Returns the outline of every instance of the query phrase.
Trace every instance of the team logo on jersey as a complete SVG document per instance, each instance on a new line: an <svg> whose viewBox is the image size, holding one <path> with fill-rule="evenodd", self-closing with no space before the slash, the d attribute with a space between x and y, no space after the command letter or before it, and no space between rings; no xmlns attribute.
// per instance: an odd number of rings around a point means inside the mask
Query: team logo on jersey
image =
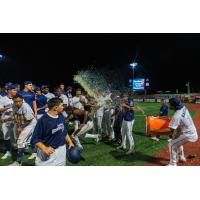
<svg viewBox="0 0 200 200"><path fill-rule="evenodd" d="M64 129L64 124L62 123L60 124L58 124L56 129L52 129L52 134L54 134L59 131L62 130L63 133Z"/></svg>

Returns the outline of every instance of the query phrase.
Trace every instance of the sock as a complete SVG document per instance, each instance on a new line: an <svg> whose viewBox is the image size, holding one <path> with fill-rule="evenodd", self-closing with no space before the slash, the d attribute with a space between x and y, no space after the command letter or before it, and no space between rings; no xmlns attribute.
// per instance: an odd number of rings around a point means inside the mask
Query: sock
<svg viewBox="0 0 200 200"><path fill-rule="evenodd" d="M11 143L10 139L8 140L4 140L4 143L6 151L7 151L11 152Z"/></svg>
<svg viewBox="0 0 200 200"><path fill-rule="evenodd" d="M96 134L87 134L86 133L85 138L97 138L99 136Z"/></svg>
<svg viewBox="0 0 200 200"><path fill-rule="evenodd" d="M22 158L24 154L25 150L23 147L22 149L18 149L17 160L18 163L21 163L22 162Z"/></svg>

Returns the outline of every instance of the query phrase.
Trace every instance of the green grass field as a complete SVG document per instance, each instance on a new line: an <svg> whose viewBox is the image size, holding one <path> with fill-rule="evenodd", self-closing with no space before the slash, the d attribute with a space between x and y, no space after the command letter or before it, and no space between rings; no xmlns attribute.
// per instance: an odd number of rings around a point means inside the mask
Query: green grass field
<svg viewBox="0 0 200 200"><path fill-rule="evenodd" d="M125 151L121 150L117 150L115 146L111 143L110 143L105 140L102 141L97 144L91 139L80 138L84 147L83 155L86 161L81 161L78 166L142 166L146 162L151 161L155 153L157 152L167 145L167 141L168 137L166 136L162 136L159 142L154 142L151 138L146 136L145 116L143 116L141 111L136 111L135 115L136 115L135 123L133 133L134 138L136 147L136 151L134 155L125 155ZM143 107L146 115L155 115L159 112L160 104L158 103L138 103L137 105ZM23 165L28 166L34 166L34 160L27 160L31 153L28 149L23 159ZM12 163L12 159L8 159L6 160L0 160L0 166L4 166L8 165ZM3 154L3 145L1 140L0 143L0 158ZM195 112L191 110L191 115L194 116ZM71 165L68 161L66 165ZM172 113L170 110L170 116Z"/></svg>

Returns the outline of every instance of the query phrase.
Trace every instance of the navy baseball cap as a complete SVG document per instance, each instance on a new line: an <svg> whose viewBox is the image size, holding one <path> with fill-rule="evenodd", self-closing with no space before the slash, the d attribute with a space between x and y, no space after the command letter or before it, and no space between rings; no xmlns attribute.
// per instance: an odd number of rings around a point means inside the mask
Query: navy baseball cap
<svg viewBox="0 0 200 200"><path fill-rule="evenodd" d="M7 87L14 84L10 82L9 82L5 84L5 89L9 88Z"/></svg>
<svg viewBox="0 0 200 200"><path fill-rule="evenodd" d="M179 109L183 108L183 106L180 100L176 98L172 97L174 98L170 98L169 101L170 105L174 107L176 111L177 110L181 110Z"/></svg>
<svg viewBox="0 0 200 200"><path fill-rule="evenodd" d="M10 84L7 86L7 90L10 90L18 88L17 87L17 85L15 84Z"/></svg>
<svg viewBox="0 0 200 200"><path fill-rule="evenodd" d="M28 85L33 83L30 81L26 81L25 80L24 85Z"/></svg>
<svg viewBox="0 0 200 200"><path fill-rule="evenodd" d="M38 91L42 89L38 86L36 86L35 89L35 91Z"/></svg>

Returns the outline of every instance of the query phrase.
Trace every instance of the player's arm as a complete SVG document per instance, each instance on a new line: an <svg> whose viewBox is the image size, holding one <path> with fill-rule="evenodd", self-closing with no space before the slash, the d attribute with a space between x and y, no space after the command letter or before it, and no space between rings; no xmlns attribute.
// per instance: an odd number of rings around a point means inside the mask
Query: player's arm
<svg viewBox="0 0 200 200"><path fill-rule="evenodd" d="M0 113L2 113L6 111L12 107L11 105L6 106L0 105Z"/></svg>
<svg viewBox="0 0 200 200"><path fill-rule="evenodd" d="M36 117L37 115L37 107L36 100L34 100L33 103L33 107L35 115Z"/></svg>
<svg viewBox="0 0 200 200"><path fill-rule="evenodd" d="M37 108L37 111L44 109L46 109L48 107L47 103L46 105L40 108Z"/></svg>
<svg viewBox="0 0 200 200"><path fill-rule="evenodd" d="M164 128L162 129L156 130L152 130L152 132L159 133L171 133L169 132L173 133L174 131L174 129L170 128Z"/></svg>
<svg viewBox="0 0 200 200"><path fill-rule="evenodd" d="M120 107L126 108L130 110L135 110L133 111L142 110L142 108L133 106L130 106L124 103L120 105L122 106Z"/></svg>
<svg viewBox="0 0 200 200"><path fill-rule="evenodd" d="M74 145L71 139L68 134L67 134L66 138L65 138L67 142L68 146L69 149L73 147L74 147Z"/></svg>

